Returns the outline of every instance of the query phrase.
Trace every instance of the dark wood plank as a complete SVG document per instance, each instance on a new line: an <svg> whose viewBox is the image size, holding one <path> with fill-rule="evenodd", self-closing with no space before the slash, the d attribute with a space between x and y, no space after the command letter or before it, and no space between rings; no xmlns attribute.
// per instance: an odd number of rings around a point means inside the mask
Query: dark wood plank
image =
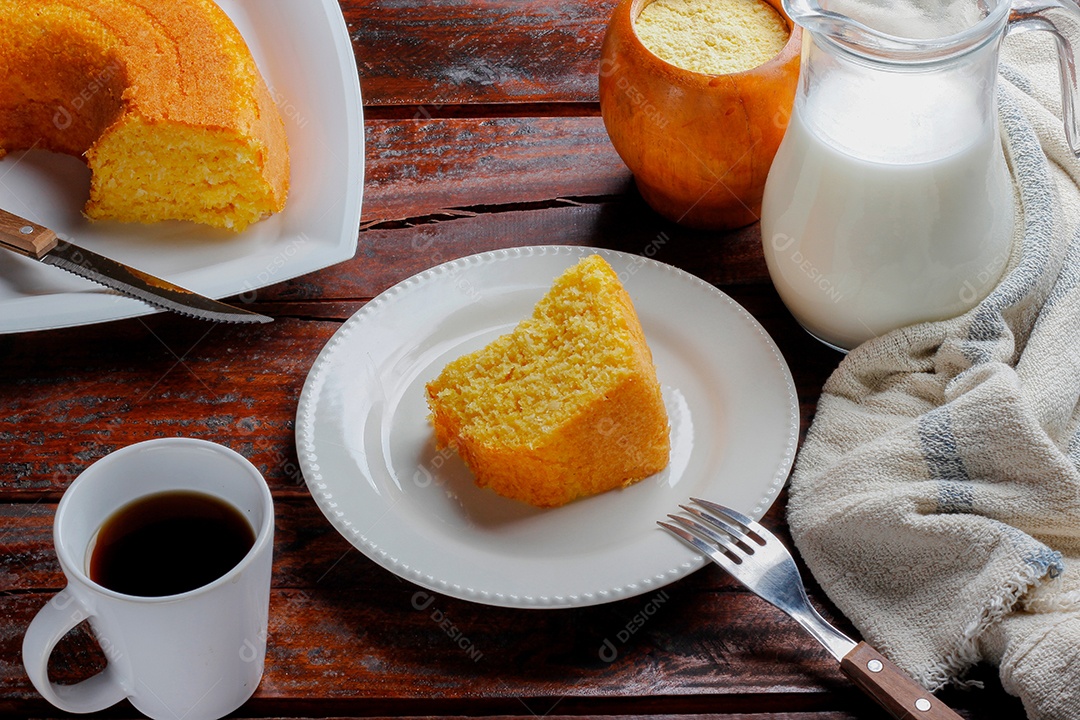
<svg viewBox="0 0 1080 720"><path fill-rule="evenodd" d="M557 118L479 118L391 121L366 122L366 158L362 226L418 224L457 217L467 217L488 208L620 195L631 190L632 176L612 146L600 118L561 117Z"/></svg>
<svg viewBox="0 0 1080 720"><path fill-rule="evenodd" d="M465 217L433 221L407 228L369 229L361 233L357 253L353 260L340 266L259 291L258 299L268 301L312 300L325 297L364 298L378 294L390 286L435 265L472 254L505 248L555 244L599 247L644 256L674 265L722 288L737 285L758 285L772 291L755 226L722 237L687 230L667 223L632 199L586 204L569 203L534 210L496 209Z"/></svg>
<svg viewBox="0 0 1080 720"><path fill-rule="evenodd" d="M740 713L734 714L722 713L694 714L702 720L856 720L859 716L846 712L825 711L821 712ZM594 715L587 714L577 715L553 714L544 715L544 720L646 720L686 720L684 715L667 714L653 715L642 714ZM517 715L488 715L487 720L520 720L521 716ZM448 720L463 720L476 717L465 715L441 716ZM435 716L407 716L399 720L429 720ZM370 718L370 720L386 720L388 716ZM327 720L342 720L342 718L330 718Z"/></svg>
<svg viewBox="0 0 1080 720"><path fill-rule="evenodd" d="M431 117L447 105L462 104L521 102L537 103L596 101L600 44L615 0L568 0L554 4L544 0L480 0L466 3L449 0L379 0L374 2L342 1L342 7L356 55L365 104L407 106L409 116Z"/></svg>
<svg viewBox="0 0 1080 720"><path fill-rule="evenodd" d="M351 576L344 581L326 580L326 587L272 591L266 674L257 694L262 707L320 698L310 704L331 707L349 702L352 714L418 712L439 700L504 712L520 712L519 699L534 699L533 711L543 715L558 705L629 709L633 699L642 694L679 698L704 710L707 701L714 709L739 709L747 696L775 694L792 708L816 704L824 692L842 687L845 680L825 653L758 599L728 586L715 590L713 577L691 578L669 589L599 607L568 611L537 611L488 608L429 593L355 557L340 561L332 573ZM0 597L7 630L0 640L1 703L36 700L17 662L21 631L49 595L35 592ZM54 678L70 682L83 676L80 667L101 663L91 640L75 638L54 659Z"/></svg>
<svg viewBox="0 0 1080 720"><path fill-rule="evenodd" d="M692 231L665 220L647 206L634 187L632 176L612 147L600 120L596 118L489 119L437 120L426 122L378 122L369 124L363 223L356 259L329 271L259 293L263 300L296 300L346 296L363 297L380 292L391 284L440 262L473 253L509 246L547 244L596 245L652 257L677 265L717 285L758 283L771 286L761 250L757 224L729 233ZM438 182L423 182L423 178L438 178Z"/></svg>
<svg viewBox="0 0 1080 720"><path fill-rule="evenodd" d="M299 490L301 479L295 460L293 422L300 391L313 359L339 324L283 319L266 326L210 325L168 314L96 326L0 337L0 363L5 380L0 386L0 413L5 451L0 457L0 494L29 502L54 499L81 470L110 451L144 439L181 435L219 442L241 452L259 467L274 488Z"/></svg>
<svg viewBox="0 0 1080 720"><path fill-rule="evenodd" d="M273 591L267 662L262 685L240 714L271 716L488 714L545 716L553 711L572 714L665 713L831 712L869 718L882 716L873 705L852 690L832 659L776 611L751 595L729 588L715 589L712 573L704 571L660 592L607 605L570 611L530 611L487 608L435 595L343 560L339 569L355 575L350 588ZM0 637L0 712L35 714L49 711L22 674L18 651L22 631L48 594L26 593L0 596L0 610L7 619ZM972 718L1023 717L1019 704L990 679L987 690L969 693L947 692L946 700ZM84 629L77 629L54 657L53 677L66 683L85 677L84 667L99 668L101 655Z"/></svg>

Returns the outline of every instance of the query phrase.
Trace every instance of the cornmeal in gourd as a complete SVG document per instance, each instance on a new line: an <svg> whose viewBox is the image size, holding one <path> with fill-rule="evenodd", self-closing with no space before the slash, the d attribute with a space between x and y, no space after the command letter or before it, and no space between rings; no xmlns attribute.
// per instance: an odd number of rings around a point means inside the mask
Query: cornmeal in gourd
<svg viewBox="0 0 1080 720"><path fill-rule="evenodd" d="M145 222L178 219L238 230L283 208L289 185L289 159L284 123L239 31L213 0L0 0L0 152L22 149L43 149L84 157L91 171L90 195L83 212L90 218Z"/></svg>
<svg viewBox="0 0 1080 720"><path fill-rule="evenodd" d="M658 57L676 66L699 73L719 75L746 71L763 64L777 55L788 41L790 30L783 17L771 6L761 0L656 0L643 8L634 25L635 31L642 43Z"/></svg>
<svg viewBox="0 0 1080 720"><path fill-rule="evenodd" d="M454 447L475 476L476 483L501 495L540 507L558 507L573 500L631 484L665 468L669 454L668 420L651 354L631 300L610 265L598 254L585 258L558 277L527 320L483 349L451 362L426 388L437 445Z"/></svg>

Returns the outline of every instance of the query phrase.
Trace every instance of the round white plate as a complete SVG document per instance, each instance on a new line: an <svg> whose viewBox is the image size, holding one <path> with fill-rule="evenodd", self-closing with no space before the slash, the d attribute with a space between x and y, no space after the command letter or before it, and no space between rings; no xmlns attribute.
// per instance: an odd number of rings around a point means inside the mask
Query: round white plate
<svg viewBox="0 0 1080 720"><path fill-rule="evenodd" d="M718 501L758 518L770 507L786 480L795 456L799 424L797 397L787 364L767 334L742 307L711 285L676 268L637 256L592 248L551 246L494 251L446 263L406 280L374 299L346 322L322 350L308 376L299 402L296 431L299 461L312 496L335 528L377 564L423 587L458 598L506 607L564 607L597 604L652 591L702 566L705 561L655 524L692 495ZM672 452L668 468L629 487L543 511L476 487L469 471L452 451L436 451L423 388L451 359L482 347L523 320L563 270L594 251L610 261L633 300L654 357L671 424Z"/></svg>
<svg viewBox="0 0 1080 720"><path fill-rule="evenodd" d="M245 38L284 120L290 146L291 186L285 210L236 234L191 223L166 222L149 225L89 221L80 213L90 186L89 168L78 158L38 151L12 153L0 160L0 207L48 227L77 244L210 297L240 296L245 302L257 290L352 258L357 246L364 172L364 141L362 103L355 56L338 0L217 0ZM0 334L83 325L146 315L160 310L54 267L0 249Z"/></svg>

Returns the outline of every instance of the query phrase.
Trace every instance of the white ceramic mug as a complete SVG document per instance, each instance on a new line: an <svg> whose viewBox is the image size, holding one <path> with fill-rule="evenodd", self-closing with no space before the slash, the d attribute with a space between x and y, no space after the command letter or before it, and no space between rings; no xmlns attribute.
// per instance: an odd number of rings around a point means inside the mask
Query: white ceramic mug
<svg viewBox="0 0 1080 720"><path fill-rule="evenodd" d="M179 437L141 442L115 452L94 463L75 479L60 500L54 523L54 543L68 585L40 610L28 627L22 647L24 666L36 689L54 706L69 712L94 712L127 698L135 708L151 718L218 719L239 707L253 694L262 676L266 644L274 523L272 499L264 478L250 462L230 449L205 441ZM229 502L247 518L255 535L254 545L235 568L208 584L188 592L162 597L142 597L113 592L88 577L90 544L103 524L117 509L142 496L167 491L197 491ZM83 620L87 620L107 659L105 670L75 685L59 685L48 680L47 663L57 642Z"/></svg>

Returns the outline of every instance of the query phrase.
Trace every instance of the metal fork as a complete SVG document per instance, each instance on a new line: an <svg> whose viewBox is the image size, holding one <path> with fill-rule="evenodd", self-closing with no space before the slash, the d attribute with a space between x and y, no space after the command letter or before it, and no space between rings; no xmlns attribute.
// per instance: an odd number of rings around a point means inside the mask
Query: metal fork
<svg viewBox="0 0 1080 720"><path fill-rule="evenodd" d="M673 522L658 521L659 525L699 552L710 558L750 590L794 619L829 651L840 663L841 670L858 686L897 719L923 718L930 720L960 720L960 716L927 691L891 662L864 642L857 643L827 622L810 603L798 569L791 554L771 532L747 516L719 504L691 497L692 505L679 505L686 515L668 515Z"/></svg>

